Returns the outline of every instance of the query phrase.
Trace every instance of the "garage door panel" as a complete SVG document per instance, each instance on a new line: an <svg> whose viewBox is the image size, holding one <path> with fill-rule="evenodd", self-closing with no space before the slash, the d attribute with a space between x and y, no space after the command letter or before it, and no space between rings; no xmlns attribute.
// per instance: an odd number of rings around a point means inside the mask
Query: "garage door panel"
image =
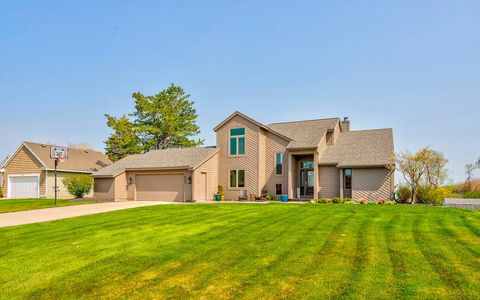
<svg viewBox="0 0 480 300"><path fill-rule="evenodd" d="M38 177L36 176L13 176L9 178L9 183L8 187L9 191L9 198L37 198L39 190Z"/></svg>
<svg viewBox="0 0 480 300"><path fill-rule="evenodd" d="M136 199L139 200L164 201L177 201L179 202L184 200L184 176L181 174L164 174L157 174L153 175L136 175Z"/></svg>

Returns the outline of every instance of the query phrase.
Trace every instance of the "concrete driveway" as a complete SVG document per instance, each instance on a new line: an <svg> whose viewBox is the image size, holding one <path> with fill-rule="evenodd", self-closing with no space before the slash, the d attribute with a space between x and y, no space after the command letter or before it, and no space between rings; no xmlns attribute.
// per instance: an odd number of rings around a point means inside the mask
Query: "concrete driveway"
<svg viewBox="0 0 480 300"><path fill-rule="evenodd" d="M86 215L90 215L107 212L132 208L156 205L165 204L172 204L175 202L145 201L134 201L130 202L111 202L95 204L88 204L58 207L33 210L7 213L0 213L0 227L4 227L36 223L57 220Z"/></svg>

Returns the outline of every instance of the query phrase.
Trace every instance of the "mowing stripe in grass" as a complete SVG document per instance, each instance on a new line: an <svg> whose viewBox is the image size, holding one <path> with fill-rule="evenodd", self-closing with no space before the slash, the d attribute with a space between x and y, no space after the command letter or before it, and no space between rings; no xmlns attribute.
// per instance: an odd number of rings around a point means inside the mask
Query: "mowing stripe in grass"
<svg viewBox="0 0 480 300"><path fill-rule="evenodd" d="M367 262L369 259L369 241L366 241L372 236L366 233L372 233L370 229L372 222L375 222L378 215L378 211L376 211L368 215L359 216L357 223L351 230L355 232L355 247L352 252L348 257L352 256L350 263L350 270L344 278L339 282L336 295L332 298L340 299L347 298L355 298L360 294L362 289L363 275Z"/></svg>
<svg viewBox="0 0 480 300"><path fill-rule="evenodd" d="M463 279L461 275L452 264L451 260L442 253L437 244L436 246L430 245L432 240L431 236L427 235L425 231L427 231L428 227L422 228L425 223L421 215L417 215L414 221L413 232L414 239L417 246L423 255L442 281L451 288L448 291L452 297L466 299L466 294L462 287L461 282ZM428 230L431 234L432 230Z"/></svg>
<svg viewBox="0 0 480 300"><path fill-rule="evenodd" d="M406 256L405 258L406 253L399 247L399 243L396 243L396 239L397 235L401 230L400 230L403 223L400 223L401 217L399 213L395 213L391 219L384 225L383 230L384 236L386 243L388 254L388 256L392 266L392 277L398 280L394 280L393 285L395 286L395 290L391 298L399 299L397 298L404 296L407 298L413 295L413 290L407 280L407 273L405 264Z"/></svg>

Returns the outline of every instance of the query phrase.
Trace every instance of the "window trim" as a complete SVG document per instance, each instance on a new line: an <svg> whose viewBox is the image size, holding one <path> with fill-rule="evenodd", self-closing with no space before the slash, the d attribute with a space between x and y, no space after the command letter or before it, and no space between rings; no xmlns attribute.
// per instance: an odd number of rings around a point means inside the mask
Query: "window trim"
<svg viewBox="0 0 480 300"><path fill-rule="evenodd" d="M228 173L228 188L237 190L238 189L245 189L246 187L246 173L245 169L230 169ZM243 187L239 187L238 185L239 181L239 171L243 171L244 175L244 182ZM231 186L231 176L230 176L232 171L235 171L236 173L235 180L236 178L236 185L235 187Z"/></svg>
<svg viewBox="0 0 480 300"><path fill-rule="evenodd" d="M276 152L275 155L275 171L274 169L275 175L280 176L284 174L284 162L283 153L281 152ZM278 166L277 160L277 156L280 155L280 162L281 168L280 173L277 173L277 164Z"/></svg>
<svg viewBox="0 0 480 300"><path fill-rule="evenodd" d="M231 157L240 157L244 156L247 151L246 148L247 148L246 137L246 128L244 127L232 127L230 128L229 129L228 148L228 156ZM236 153L238 154L231 154L231 139L234 138L236 139ZM243 154L239 154L239 139L242 138L244 139L244 152ZM244 134L242 135L231 135L231 130L233 129L244 129Z"/></svg>

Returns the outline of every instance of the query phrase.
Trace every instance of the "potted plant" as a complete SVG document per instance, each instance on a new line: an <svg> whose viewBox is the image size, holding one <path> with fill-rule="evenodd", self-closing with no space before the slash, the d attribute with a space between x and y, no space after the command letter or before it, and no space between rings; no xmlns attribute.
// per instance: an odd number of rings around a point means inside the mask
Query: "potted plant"
<svg viewBox="0 0 480 300"><path fill-rule="evenodd" d="M219 201L224 200L224 191L223 186L219 185L218 185L217 189L217 193L214 195L215 199L215 201Z"/></svg>

